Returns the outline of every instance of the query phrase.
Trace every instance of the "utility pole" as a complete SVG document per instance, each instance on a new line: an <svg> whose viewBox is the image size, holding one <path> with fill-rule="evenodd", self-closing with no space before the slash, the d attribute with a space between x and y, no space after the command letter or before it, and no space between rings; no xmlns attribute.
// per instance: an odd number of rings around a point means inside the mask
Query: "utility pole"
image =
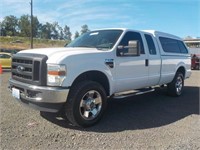
<svg viewBox="0 0 200 150"><path fill-rule="evenodd" d="M32 0L31 1L30 3L31 7L31 49L33 49L33 5Z"/></svg>

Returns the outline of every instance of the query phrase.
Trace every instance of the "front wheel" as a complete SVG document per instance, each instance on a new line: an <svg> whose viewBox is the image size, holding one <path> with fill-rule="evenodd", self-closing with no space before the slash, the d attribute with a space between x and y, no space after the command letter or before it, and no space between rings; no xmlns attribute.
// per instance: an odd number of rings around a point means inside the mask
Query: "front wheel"
<svg viewBox="0 0 200 150"><path fill-rule="evenodd" d="M168 94L171 96L180 96L182 93L184 85L184 80L183 73L179 72L177 72L172 82L167 85L168 89Z"/></svg>
<svg viewBox="0 0 200 150"><path fill-rule="evenodd" d="M73 86L69 95L68 99L66 103L65 112L65 114L68 119L73 125L85 127L91 126L98 122L101 118L106 108L107 104L106 97L106 93L104 89L99 83L92 81L83 81Z"/></svg>

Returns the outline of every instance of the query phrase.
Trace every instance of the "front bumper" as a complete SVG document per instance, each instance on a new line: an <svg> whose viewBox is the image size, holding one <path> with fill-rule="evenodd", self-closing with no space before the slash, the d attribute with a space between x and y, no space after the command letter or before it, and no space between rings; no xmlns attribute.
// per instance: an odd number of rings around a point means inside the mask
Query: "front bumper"
<svg viewBox="0 0 200 150"><path fill-rule="evenodd" d="M12 91L13 88L18 89L20 92L20 99L17 99L18 101L23 103L24 104L28 105L28 106L41 111L52 112L58 112L66 101L68 96L69 90L69 88L56 87L38 86L28 84L11 79L9 81L9 88L12 93Z"/></svg>

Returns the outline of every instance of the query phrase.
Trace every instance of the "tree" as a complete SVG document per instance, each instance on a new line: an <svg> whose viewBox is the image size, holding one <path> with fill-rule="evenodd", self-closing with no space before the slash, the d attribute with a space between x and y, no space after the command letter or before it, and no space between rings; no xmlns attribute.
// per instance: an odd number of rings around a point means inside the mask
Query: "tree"
<svg viewBox="0 0 200 150"><path fill-rule="evenodd" d="M66 24L64 27L63 34L64 32L64 39L66 39L70 41L71 41L71 38L72 34L70 30L70 26L69 28Z"/></svg>
<svg viewBox="0 0 200 150"><path fill-rule="evenodd" d="M84 25L82 26L81 27L81 35L85 33L91 31L88 29L88 25Z"/></svg>
<svg viewBox="0 0 200 150"><path fill-rule="evenodd" d="M194 39L190 36L187 36L183 39L189 40L190 39Z"/></svg>
<svg viewBox="0 0 200 150"><path fill-rule="evenodd" d="M0 22L0 36L6 36L6 31L4 27L3 26L2 22Z"/></svg>
<svg viewBox="0 0 200 150"><path fill-rule="evenodd" d="M59 39L62 40L64 39L64 35L62 27L59 26Z"/></svg>
<svg viewBox="0 0 200 150"><path fill-rule="evenodd" d="M19 20L19 25L20 35L24 37L30 37L31 33L31 24L30 15L22 15ZM37 37L38 36L38 32L40 25L39 21L38 21L37 17L34 16L33 19L33 30L32 28L33 32L33 37Z"/></svg>
<svg viewBox="0 0 200 150"><path fill-rule="evenodd" d="M2 22L1 25L1 33L2 31L4 35L7 36L15 36L19 33L17 32L18 24L18 20L15 16L11 15L10 16L6 16Z"/></svg>
<svg viewBox="0 0 200 150"><path fill-rule="evenodd" d="M45 24L41 24L38 19L37 16L33 16L33 30L32 28L33 33L33 37L39 38L50 39L61 39L59 40L67 39L65 40L71 41L72 39L72 34L70 30L70 27L66 25L65 25L63 29L61 26L59 26L58 22L51 23L47 22ZM31 16L29 15L23 15L19 18L16 18L15 16L9 15L11 16L6 16L0 24L0 35L3 36L17 36L30 37L31 35ZM81 26L81 30L80 32L76 31L74 37L74 39L87 32L90 31L88 27L88 25L84 24L86 25Z"/></svg>
<svg viewBox="0 0 200 150"><path fill-rule="evenodd" d="M33 37L37 37L39 32L39 29L41 25L37 17L35 15L33 18Z"/></svg>
<svg viewBox="0 0 200 150"><path fill-rule="evenodd" d="M19 20L19 23L20 35L24 37L30 37L31 32L30 31L30 26L31 28L30 22L29 15L22 15Z"/></svg>
<svg viewBox="0 0 200 150"><path fill-rule="evenodd" d="M51 31L52 29L51 36L53 39L58 39L59 37L59 32L58 32L60 25L59 27L58 22L54 22L51 26Z"/></svg>
<svg viewBox="0 0 200 150"><path fill-rule="evenodd" d="M78 31L76 31L74 37L74 39L78 38L80 36Z"/></svg>
<svg viewBox="0 0 200 150"><path fill-rule="evenodd" d="M51 27L52 29L52 24L51 24L47 22L45 23L47 24L42 25L40 31L40 37L46 39L51 39L51 34L52 32Z"/></svg>

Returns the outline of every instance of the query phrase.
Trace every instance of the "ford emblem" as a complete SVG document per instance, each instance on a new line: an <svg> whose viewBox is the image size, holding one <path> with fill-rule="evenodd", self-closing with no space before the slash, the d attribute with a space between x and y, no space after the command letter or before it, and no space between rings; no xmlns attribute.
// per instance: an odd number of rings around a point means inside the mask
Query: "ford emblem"
<svg viewBox="0 0 200 150"><path fill-rule="evenodd" d="M17 68L17 72L19 72L19 73L24 71L25 69L25 67L21 66L17 66L16 70Z"/></svg>

